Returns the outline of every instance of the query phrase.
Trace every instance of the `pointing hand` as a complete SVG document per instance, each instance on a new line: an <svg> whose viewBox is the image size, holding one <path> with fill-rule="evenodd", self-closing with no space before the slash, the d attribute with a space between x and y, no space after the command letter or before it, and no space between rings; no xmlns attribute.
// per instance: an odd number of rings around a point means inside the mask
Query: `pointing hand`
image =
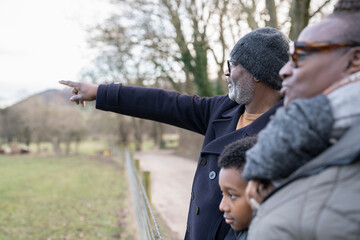
<svg viewBox="0 0 360 240"><path fill-rule="evenodd" d="M76 82L70 81L61 80L59 83L73 88L73 92L72 90L73 95L70 99L71 102L75 102L76 104L80 104L80 102L83 107L85 106L85 101L92 101L96 99L96 97L98 86L93 84Z"/></svg>

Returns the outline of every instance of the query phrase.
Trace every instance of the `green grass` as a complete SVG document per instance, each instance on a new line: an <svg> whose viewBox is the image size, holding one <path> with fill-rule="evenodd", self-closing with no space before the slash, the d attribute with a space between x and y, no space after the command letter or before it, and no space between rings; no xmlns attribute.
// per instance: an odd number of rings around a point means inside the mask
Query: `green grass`
<svg viewBox="0 0 360 240"><path fill-rule="evenodd" d="M85 141L81 141L78 147L78 154L89 154L91 155L99 153L109 149L109 145L106 141L102 140L94 141L96 140L87 140ZM48 152L52 153L53 151L53 147L51 143L49 142L44 142L40 144L41 153L42 152ZM30 146L30 151L33 153L37 153L38 149L38 147L35 143L31 143ZM70 145L70 154L72 154L76 153L76 145L73 141ZM63 152L65 151L65 145L63 142L60 146Z"/></svg>
<svg viewBox="0 0 360 240"><path fill-rule="evenodd" d="M122 225L126 216L124 203L127 196L126 183L122 168L102 159L96 159L83 156L69 157L46 158L26 156L0 156L0 240L7 239L11 240L20 239L52 239L132 239Z"/></svg>

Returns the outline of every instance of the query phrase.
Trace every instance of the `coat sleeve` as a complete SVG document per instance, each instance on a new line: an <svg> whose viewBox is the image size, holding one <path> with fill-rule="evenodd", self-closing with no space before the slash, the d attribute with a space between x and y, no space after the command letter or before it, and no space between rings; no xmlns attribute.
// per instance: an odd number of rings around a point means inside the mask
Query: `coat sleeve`
<svg viewBox="0 0 360 240"><path fill-rule="evenodd" d="M194 95L183 95L174 91L169 91L161 89L129 86L125 86L121 84L105 84L99 86L97 94L96 104L96 108L102 110L109 111L130 116L147 119L169 124L202 134L205 134L210 118L210 114L215 107L217 98L201 97Z"/></svg>

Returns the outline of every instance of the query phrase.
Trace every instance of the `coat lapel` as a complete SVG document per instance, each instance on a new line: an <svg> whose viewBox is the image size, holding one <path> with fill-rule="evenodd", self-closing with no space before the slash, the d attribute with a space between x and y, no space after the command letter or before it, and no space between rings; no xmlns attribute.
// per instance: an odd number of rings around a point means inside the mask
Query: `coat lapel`
<svg viewBox="0 0 360 240"><path fill-rule="evenodd" d="M234 131L238 122L239 118L243 113L245 109L244 105L237 105L237 106L223 113L220 118L216 119L212 122L212 127L215 134L215 139L221 138L223 136Z"/></svg>
<svg viewBox="0 0 360 240"><path fill-rule="evenodd" d="M235 130L237 123L241 114L244 112L245 108L243 105L239 105L227 111L222 114L222 118L214 120L212 124L213 131L215 134L215 139L203 147L202 153L216 154L219 155L223 150L225 146L235 141L243 138L247 136L252 136L258 134L266 125L270 119L270 116L274 114L279 107L284 103L281 101L273 107L268 111L262 115L249 125L241 129Z"/></svg>

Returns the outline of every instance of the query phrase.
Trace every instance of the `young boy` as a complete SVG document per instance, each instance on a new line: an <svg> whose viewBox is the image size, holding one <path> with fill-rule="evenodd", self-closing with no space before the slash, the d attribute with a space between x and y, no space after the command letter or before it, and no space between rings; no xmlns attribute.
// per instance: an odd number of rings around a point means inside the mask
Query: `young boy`
<svg viewBox="0 0 360 240"><path fill-rule="evenodd" d="M245 240L247 236L247 229L250 223L252 216L252 210L245 197L245 190L247 186L247 182L242 179L242 171L245 164L245 152L256 144L257 138L255 137L248 137L227 145L219 157L218 166L221 168L219 174L219 183L223 196L222 200L218 208L223 212L226 223L230 225L232 229L230 230L225 239L228 240L232 239L241 240Z"/></svg>

